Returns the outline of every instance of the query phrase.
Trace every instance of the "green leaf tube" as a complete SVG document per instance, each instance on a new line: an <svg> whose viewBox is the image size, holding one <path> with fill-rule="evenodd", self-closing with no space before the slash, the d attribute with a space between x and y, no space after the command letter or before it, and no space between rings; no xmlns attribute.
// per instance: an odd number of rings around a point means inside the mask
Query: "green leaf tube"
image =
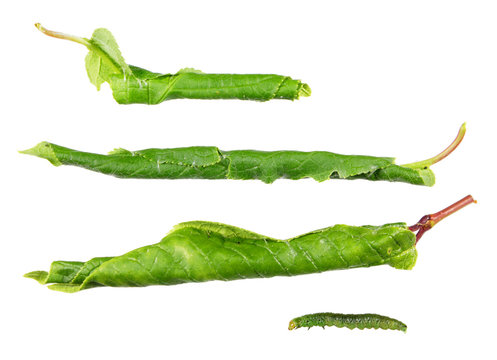
<svg viewBox="0 0 497 360"><path fill-rule="evenodd" d="M95 30L90 39L65 34L45 29L39 24L34 24L40 31L48 36L72 41L83 45L88 48L89 52L85 60L87 73L90 80L99 90L102 83L106 82L110 85L115 100L120 104L130 104L134 103L149 104L158 104L166 100L179 99L231 99L265 101L273 99L281 99L294 100L311 95L311 90L308 85L290 77L270 74L207 74L191 68L185 68L174 74L160 74L127 64L122 56L117 43L110 31L102 28Z"/></svg>
<svg viewBox="0 0 497 360"><path fill-rule="evenodd" d="M54 261L49 271L35 271L24 275L43 284L50 284L49 289L66 292L73 292L101 286L122 287L137 287L153 285L169 285L216 280L230 280L279 276L291 276L335 270L383 265L389 265L397 269L412 269L417 259L416 243L418 239L416 233L423 229L423 233L445 217L474 201L470 195L438 213L423 217L418 223L409 228L404 222L377 226L356 226L338 225L314 231L286 240L278 240L236 227L213 222L195 221L179 224L158 243L136 249L120 256L94 258L86 262L72 261Z"/></svg>
<svg viewBox="0 0 497 360"><path fill-rule="evenodd" d="M350 314L328 313L316 313L314 314L304 315L291 320L289 324L289 330L297 329L303 327L311 328L317 326L322 327L329 326L333 326L341 328L345 327L349 329L375 329L407 331L407 327L403 322L386 316L375 314Z"/></svg>
<svg viewBox="0 0 497 360"><path fill-rule="evenodd" d="M55 166L66 165L74 165L105 174L123 178L160 179L224 179L247 180L258 179L266 183L271 183L280 178L293 179L312 178L319 182L329 179L352 179L381 180L431 186L435 184L435 177L429 166L437 162L454 150L463 139L465 132L465 125L463 124L454 142L440 154L430 159L415 163L404 165L394 165L394 158L339 154L321 151L308 152L290 151L266 151L247 150L223 151L215 147L193 147L166 149L150 149L135 151L120 149L115 150L106 155L78 151L43 141L31 149L20 152L26 154L33 155L46 159Z"/></svg>

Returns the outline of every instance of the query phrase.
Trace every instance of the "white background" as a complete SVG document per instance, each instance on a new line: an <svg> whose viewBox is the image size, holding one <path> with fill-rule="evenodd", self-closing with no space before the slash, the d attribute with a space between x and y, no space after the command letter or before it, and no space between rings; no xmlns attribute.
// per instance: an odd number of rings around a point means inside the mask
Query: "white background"
<svg viewBox="0 0 497 360"><path fill-rule="evenodd" d="M377 358L495 358L495 259L497 247L495 232L495 147L497 80L497 9L494 1L255 1L88 1L75 3L64 1L7 1L1 12L1 144L2 171L0 236L2 240L1 357L11 359L163 358L270 359ZM356 225L403 221L414 224L425 213L435 212L470 193L479 201L436 226L418 243L419 260L413 271L400 271L386 266L303 276L132 289L100 288L73 294L52 292L21 275L32 270L47 270L52 260L86 260L92 257L118 255L141 246L157 242L177 223L190 220L210 220L232 224L273 237L286 238L337 223ZM465 120L469 131L461 146L448 158L433 167L438 181L432 189L399 183L351 181L280 180L269 186L258 181L123 180L73 167L54 167L44 160L16 153L43 140L81 150L104 153L116 147L131 149L212 145L223 149L314 150L396 157L399 164L430 158L449 144ZM313 96L296 101L251 102L175 100L155 106L115 104L107 85L99 92L89 83L84 67L85 47L43 36L32 25L39 21L48 28L87 37L99 26L112 30L127 62L158 72L174 72L186 66L212 73L274 73L292 76L311 84ZM398 318L408 324L407 334L390 331L364 331L333 328L287 331L288 321L295 316L322 311L353 313L374 312Z"/></svg>

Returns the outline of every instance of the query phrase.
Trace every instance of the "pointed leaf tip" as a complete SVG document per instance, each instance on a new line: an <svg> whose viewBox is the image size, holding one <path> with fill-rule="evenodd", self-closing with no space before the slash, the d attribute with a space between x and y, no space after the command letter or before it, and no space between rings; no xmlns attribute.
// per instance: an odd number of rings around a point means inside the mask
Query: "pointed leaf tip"
<svg viewBox="0 0 497 360"><path fill-rule="evenodd" d="M41 284L45 284L45 282L48 276L48 273L45 271L32 271L34 272L30 272L23 275L25 278L29 278L35 280Z"/></svg>
<svg viewBox="0 0 497 360"><path fill-rule="evenodd" d="M53 149L53 145L49 143L44 141L31 148L26 150L19 151L18 153L31 155L46 159L55 166L63 165L57 157Z"/></svg>

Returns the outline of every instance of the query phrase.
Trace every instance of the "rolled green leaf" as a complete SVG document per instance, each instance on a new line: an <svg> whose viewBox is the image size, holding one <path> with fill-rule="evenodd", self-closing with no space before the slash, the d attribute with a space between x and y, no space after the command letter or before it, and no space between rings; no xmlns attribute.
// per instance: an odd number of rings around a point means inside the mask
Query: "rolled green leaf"
<svg viewBox="0 0 497 360"><path fill-rule="evenodd" d="M39 24L34 25L46 35L79 43L87 47L89 51L85 61L89 79L99 90L102 83L107 82L111 87L115 100L121 104L139 103L144 104L158 104L166 100L179 99L232 99L266 101L273 99L282 99L295 100L302 96L310 96L311 90L308 85L290 77L270 74L207 74L191 68L185 68L174 74L160 74L127 64L122 56L117 43L110 31L102 28L95 30L90 39L78 37L48 30L44 28Z"/></svg>
<svg viewBox="0 0 497 360"><path fill-rule="evenodd" d="M50 289L66 292L75 292L85 289L104 286L119 287L137 287L153 285L168 285L215 280L231 280L251 278L266 278L276 276L292 276L333 270L382 265L386 264L398 269L411 269L415 264L417 256L416 245L417 239L416 232L423 233L443 218L472 202L473 198L469 196L439 213L428 215L410 228L404 222L377 226L358 226L338 225L318 230L286 240L279 240L232 226L213 222L196 221L179 224L157 244L142 247L120 256L95 258L86 262L66 261L54 261L49 271L35 271L24 275L43 284L51 284Z"/></svg>
<svg viewBox="0 0 497 360"><path fill-rule="evenodd" d="M321 151L308 152L290 151L266 151L246 150L223 151L215 147L193 147L166 149L150 149L135 151L117 149L105 155L77 151L47 142L42 142L31 149L20 152L46 159L56 166L63 165L74 165L105 174L123 178L162 179L228 179L243 180L258 179L268 184L283 178L295 180L306 178L311 178L319 182L329 179L363 179L376 181L380 180L402 182L418 185L433 186L435 177L429 166L437 162L454 150L461 141L466 127L463 125L456 139L449 147L436 157L423 161L406 165L395 165L394 158L353 155L344 155Z"/></svg>
<svg viewBox="0 0 497 360"><path fill-rule="evenodd" d="M200 282L212 280L231 280L260 277L287 276L358 267L364 267L387 264L400 269L411 269L416 260L415 235L403 224L389 224L378 227L364 226L360 227L337 225L306 234L287 240L278 240L231 226L217 223L197 221L179 224L165 237L159 243L134 250L126 254L111 258L96 258L86 262L55 261L48 272L35 271L24 276L38 280L41 284L54 283L48 287L54 290L70 292L101 286L129 287L155 285L171 285L190 282Z"/></svg>

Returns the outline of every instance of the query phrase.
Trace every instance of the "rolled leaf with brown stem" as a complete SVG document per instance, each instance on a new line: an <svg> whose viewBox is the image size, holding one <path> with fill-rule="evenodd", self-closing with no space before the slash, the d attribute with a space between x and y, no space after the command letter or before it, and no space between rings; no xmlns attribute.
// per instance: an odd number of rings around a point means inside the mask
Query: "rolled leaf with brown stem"
<svg viewBox="0 0 497 360"><path fill-rule="evenodd" d="M213 280L230 280L279 276L292 276L333 270L384 265L389 265L397 269L412 269L417 259L416 243L427 230L444 218L474 201L469 195L460 201L439 212L424 217L416 224L410 227L403 223L395 223L378 226L359 226L337 225L314 231L286 240L280 240L228 225L213 222L195 221L179 224L157 244L142 247L120 256L94 258L86 262L72 261L54 261L49 271L35 271L24 275L43 284L51 284L50 289L66 292L73 292L101 286L122 287L137 287L153 285L171 285L190 282L201 282Z"/></svg>

